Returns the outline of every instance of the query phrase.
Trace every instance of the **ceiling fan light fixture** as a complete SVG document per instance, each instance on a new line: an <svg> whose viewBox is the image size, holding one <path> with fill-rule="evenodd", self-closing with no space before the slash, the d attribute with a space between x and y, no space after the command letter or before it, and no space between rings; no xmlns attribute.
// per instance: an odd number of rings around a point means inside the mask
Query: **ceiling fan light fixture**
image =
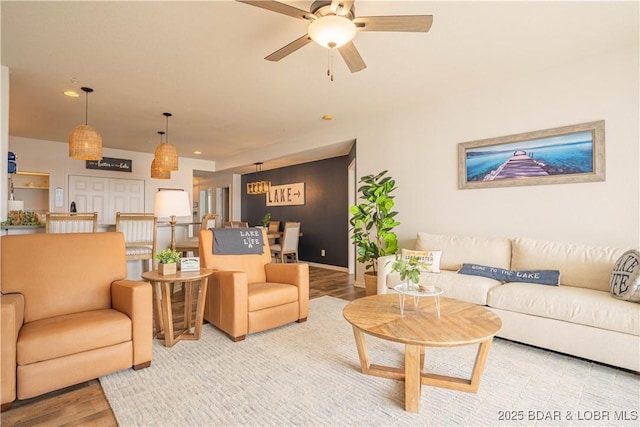
<svg viewBox="0 0 640 427"><path fill-rule="evenodd" d="M309 37L314 41L320 45L327 48L338 48L352 41L356 34L356 26L351 20L342 16L328 15L321 17L310 23L308 30Z"/></svg>

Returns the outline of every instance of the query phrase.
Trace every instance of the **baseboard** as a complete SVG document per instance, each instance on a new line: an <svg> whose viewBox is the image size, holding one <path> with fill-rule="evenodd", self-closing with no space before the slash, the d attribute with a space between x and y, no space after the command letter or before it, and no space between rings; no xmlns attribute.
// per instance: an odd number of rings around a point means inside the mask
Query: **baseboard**
<svg viewBox="0 0 640 427"><path fill-rule="evenodd" d="M344 272L348 272L348 268L344 267L337 266L324 264L317 263L300 260L300 262L303 262L315 267L327 269Z"/></svg>

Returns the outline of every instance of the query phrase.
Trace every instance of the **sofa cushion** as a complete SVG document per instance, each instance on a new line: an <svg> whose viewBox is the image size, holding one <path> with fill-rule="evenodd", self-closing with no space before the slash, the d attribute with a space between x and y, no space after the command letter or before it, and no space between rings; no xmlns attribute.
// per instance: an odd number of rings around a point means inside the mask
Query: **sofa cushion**
<svg viewBox="0 0 640 427"><path fill-rule="evenodd" d="M401 256L403 260L408 261L410 258L417 257L419 261L424 264L421 267L421 271L433 273L440 273L440 262L442 254L442 251L423 251L404 249L404 247L401 251Z"/></svg>
<svg viewBox="0 0 640 427"><path fill-rule="evenodd" d="M511 240L506 238L465 237L461 236L438 235L420 232L417 235L416 250L442 250L442 254L440 266L441 270L445 270L456 271L460 269L463 263L472 263L493 266L506 269L510 269L511 259Z"/></svg>
<svg viewBox="0 0 640 427"><path fill-rule="evenodd" d="M640 251L636 250L628 250L616 261L611 275L610 284L610 289L612 296L624 300L634 302L640 302Z"/></svg>
<svg viewBox="0 0 640 427"><path fill-rule="evenodd" d="M439 274L429 273L421 273L419 285L435 286L441 288L445 297L453 298L480 305L487 305L487 293L491 289L502 284L498 281L483 277L459 275L455 272L443 270ZM401 282L399 273L393 272L387 275L387 287L392 288Z"/></svg>
<svg viewBox="0 0 640 427"><path fill-rule="evenodd" d="M516 238L513 242L511 269L516 270L536 270L543 269L560 270L561 285L592 289L606 292L610 291L609 283L612 270L616 260L621 256L624 250L611 248L565 244L540 240L521 238Z"/></svg>
<svg viewBox="0 0 640 427"><path fill-rule="evenodd" d="M17 365L23 365L70 355L108 346L132 340L132 327L131 320L127 315L112 309L104 309L77 313L43 319L27 323L21 328L17 343Z"/></svg>
<svg viewBox="0 0 640 427"><path fill-rule="evenodd" d="M491 289L488 296L488 303L490 307L547 318L560 320L635 335L640 335L640 318L637 305L611 298L609 292L566 286L552 287L526 283L508 283Z"/></svg>

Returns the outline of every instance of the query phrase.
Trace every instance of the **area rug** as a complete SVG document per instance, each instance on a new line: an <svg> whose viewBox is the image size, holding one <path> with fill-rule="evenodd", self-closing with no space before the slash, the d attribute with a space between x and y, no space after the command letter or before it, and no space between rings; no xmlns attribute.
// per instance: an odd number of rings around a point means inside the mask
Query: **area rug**
<svg viewBox="0 0 640 427"><path fill-rule="evenodd" d="M155 339L152 367L138 371L128 370L100 378L102 386L120 426L347 426L464 425L638 425L640 386L639 375L575 358L499 339L494 340L478 393L474 394L423 386L419 414L404 411L403 382L363 375L360 370L352 329L341 314L346 301L326 296L311 301L308 322L289 325L249 336L236 344L211 325L205 325L200 341L182 341L167 349ZM426 349L425 370L448 375L469 376L475 355L476 346L448 349ZM403 346L367 336L372 363L402 367L403 362Z"/></svg>

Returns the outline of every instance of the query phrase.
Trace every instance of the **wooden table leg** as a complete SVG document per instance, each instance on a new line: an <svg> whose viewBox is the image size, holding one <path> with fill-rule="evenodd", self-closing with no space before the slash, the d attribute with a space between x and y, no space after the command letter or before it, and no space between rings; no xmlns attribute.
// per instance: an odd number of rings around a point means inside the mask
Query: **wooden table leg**
<svg viewBox="0 0 640 427"><path fill-rule="evenodd" d="M157 337L161 336L164 333L162 304L161 303L162 298L161 287L161 282L153 282L154 306L154 316L156 336Z"/></svg>
<svg viewBox="0 0 640 427"><path fill-rule="evenodd" d="M171 292L170 287L168 283L163 283L162 289L163 293L162 304L162 312L164 327L164 331L165 347L171 347L175 343L173 323L172 309L171 300Z"/></svg>
<svg viewBox="0 0 640 427"><path fill-rule="evenodd" d="M421 387L420 350L420 346L405 344L405 411L418 413L421 394Z"/></svg>
<svg viewBox="0 0 640 427"><path fill-rule="evenodd" d="M359 328L353 326L353 330L360 362L361 368L362 373L367 374L369 373L370 364L367 351L364 334Z"/></svg>
<svg viewBox="0 0 640 427"><path fill-rule="evenodd" d="M205 302L206 295L208 284L208 277L204 277L201 281L199 288L197 300L196 305L197 303L196 312L195 324L194 339L200 339L201 334L203 325L203 321Z"/></svg>
<svg viewBox="0 0 640 427"><path fill-rule="evenodd" d="M187 332L189 332L192 326L192 318L191 314L192 308L192 282L183 282L182 285L185 296L184 319L184 326Z"/></svg>
<svg viewBox="0 0 640 427"><path fill-rule="evenodd" d="M480 379L484 369L488 355L493 340L493 336L487 340L481 343L480 343L476 357L472 374L470 381L470 388L473 393L477 392L480 383Z"/></svg>

